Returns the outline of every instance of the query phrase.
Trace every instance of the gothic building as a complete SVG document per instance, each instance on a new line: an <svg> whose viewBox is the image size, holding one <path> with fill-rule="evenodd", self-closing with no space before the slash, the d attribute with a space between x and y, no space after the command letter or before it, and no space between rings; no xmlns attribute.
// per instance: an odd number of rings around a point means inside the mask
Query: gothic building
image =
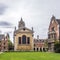
<svg viewBox="0 0 60 60"><path fill-rule="evenodd" d="M17 51L29 51L33 50L33 28L31 29L27 29L29 28L25 27L25 23L21 17L21 21L20 19L18 26L18 27L17 31L15 27L14 36L14 50Z"/></svg>
<svg viewBox="0 0 60 60"><path fill-rule="evenodd" d="M60 37L60 19L56 19L55 16L52 16L49 27L48 32L48 45L49 51L54 51L54 45L55 41L58 41L59 43Z"/></svg>
<svg viewBox="0 0 60 60"><path fill-rule="evenodd" d="M36 36L38 37L34 39L34 44L33 42L34 46L34 49L33 47L34 51L47 51L47 47L48 48L46 44L47 39L41 39L40 40L39 35Z"/></svg>
<svg viewBox="0 0 60 60"><path fill-rule="evenodd" d="M8 36L3 35L5 34L0 34L0 51L8 51Z"/></svg>

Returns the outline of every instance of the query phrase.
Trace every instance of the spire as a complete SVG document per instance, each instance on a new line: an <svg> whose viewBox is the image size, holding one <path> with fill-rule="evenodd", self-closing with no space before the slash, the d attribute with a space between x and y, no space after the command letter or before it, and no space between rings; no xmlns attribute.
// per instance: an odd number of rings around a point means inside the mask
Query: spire
<svg viewBox="0 0 60 60"><path fill-rule="evenodd" d="M21 16L21 21L23 21L22 17Z"/></svg>
<svg viewBox="0 0 60 60"><path fill-rule="evenodd" d="M51 20L56 19L54 15L53 14Z"/></svg>
<svg viewBox="0 0 60 60"><path fill-rule="evenodd" d="M21 21L20 19L18 27L19 29L25 27L25 24L21 16Z"/></svg>

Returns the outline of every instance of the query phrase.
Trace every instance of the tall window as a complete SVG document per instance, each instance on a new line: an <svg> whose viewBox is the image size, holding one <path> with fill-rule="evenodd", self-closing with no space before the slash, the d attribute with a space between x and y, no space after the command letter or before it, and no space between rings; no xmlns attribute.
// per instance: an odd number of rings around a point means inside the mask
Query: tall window
<svg viewBox="0 0 60 60"><path fill-rule="evenodd" d="M19 37L18 40L19 40L18 43L21 44L21 37Z"/></svg>
<svg viewBox="0 0 60 60"><path fill-rule="evenodd" d="M22 37L22 44L26 44L26 36L24 34Z"/></svg>
<svg viewBox="0 0 60 60"><path fill-rule="evenodd" d="M52 27L52 31L54 31L54 27Z"/></svg>
<svg viewBox="0 0 60 60"><path fill-rule="evenodd" d="M27 37L27 44L30 44L30 37Z"/></svg>
<svg viewBox="0 0 60 60"><path fill-rule="evenodd" d="M48 34L48 39L50 39L50 34Z"/></svg>

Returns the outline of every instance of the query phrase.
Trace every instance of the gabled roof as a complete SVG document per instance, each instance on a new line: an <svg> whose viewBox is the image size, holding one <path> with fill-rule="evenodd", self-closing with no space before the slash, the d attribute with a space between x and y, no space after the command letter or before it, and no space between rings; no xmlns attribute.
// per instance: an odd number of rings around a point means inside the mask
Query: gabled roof
<svg viewBox="0 0 60 60"><path fill-rule="evenodd" d="M60 26L60 19L56 19L56 20Z"/></svg>
<svg viewBox="0 0 60 60"><path fill-rule="evenodd" d="M5 36L2 34L0 36L0 40L2 40Z"/></svg>
<svg viewBox="0 0 60 60"><path fill-rule="evenodd" d="M33 31L32 30L27 28L28 27L23 27L15 31L15 33L20 32L22 31L20 30L26 29L24 30L28 30L28 31L33 33Z"/></svg>

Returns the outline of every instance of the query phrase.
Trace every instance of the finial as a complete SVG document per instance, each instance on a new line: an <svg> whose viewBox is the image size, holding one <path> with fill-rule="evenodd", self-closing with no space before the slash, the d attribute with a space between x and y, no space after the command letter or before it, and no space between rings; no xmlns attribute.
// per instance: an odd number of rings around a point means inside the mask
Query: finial
<svg viewBox="0 0 60 60"><path fill-rule="evenodd" d="M21 22L23 20L21 16Z"/></svg>
<svg viewBox="0 0 60 60"><path fill-rule="evenodd" d="M51 20L55 19L55 16L53 14Z"/></svg>
<svg viewBox="0 0 60 60"><path fill-rule="evenodd" d="M33 32L33 28L32 26L32 30Z"/></svg>

